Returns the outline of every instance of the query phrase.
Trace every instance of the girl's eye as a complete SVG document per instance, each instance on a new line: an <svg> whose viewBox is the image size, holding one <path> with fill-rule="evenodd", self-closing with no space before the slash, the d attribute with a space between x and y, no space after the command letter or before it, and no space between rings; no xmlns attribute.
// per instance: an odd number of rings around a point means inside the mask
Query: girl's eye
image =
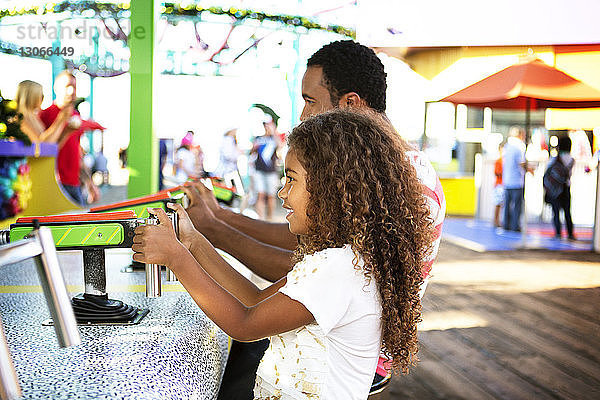
<svg viewBox="0 0 600 400"><path fill-rule="evenodd" d="M286 176L286 181L287 183L291 183L293 180L293 178L289 176Z"/></svg>

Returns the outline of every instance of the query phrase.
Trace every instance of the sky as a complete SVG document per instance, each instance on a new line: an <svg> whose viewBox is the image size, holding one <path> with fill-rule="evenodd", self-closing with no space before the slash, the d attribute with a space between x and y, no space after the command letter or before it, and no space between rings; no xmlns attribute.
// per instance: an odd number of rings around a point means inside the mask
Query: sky
<svg viewBox="0 0 600 400"><path fill-rule="evenodd" d="M596 20L600 12L600 0L506 0L500 1L470 0L425 0L421 1L347 0L201 0L199 5L253 9L275 14L305 15L323 24L333 23L356 28L359 42L373 47L436 46L589 43L600 43L600 25ZM179 141L188 129L198 130L198 141L212 153L217 150L223 132L234 125L240 126L241 142L248 146L250 137L261 132L260 116L249 105L260 102L273 106L281 117L281 131L288 131L295 124L303 103L298 92L307 57L324 44L340 38L317 32L302 35L299 51L299 64L295 67L296 53L291 49L295 35L289 31L272 32L267 29L238 28L230 43L237 43L241 50L252 34L265 37L256 51L252 50L233 65L222 68L225 76L181 77L162 75L159 80L161 117L158 122L157 136ZM388 114L403 135L412 140L417 139L422 129L422 105L431 85L401 61L380 55L386 67L390 88L401 86L404 90L388 91ZM129 119L129 77L95 79L94 88L94 118L108 127L105 143L113 153L128 145ZM7 96L14 94L18 81L32 79L42 83L46 95L44 106L50 105L51 76L49 62L0 54L0 89ZM184 50L194 45L193 23L183 22L175 26L159 27L161 52L174 48ZM225 34L227 26L217 21L200 25L199 32L203 39L216 46ZM6 26L19 21L12 17L0 21L0 38L15 37L14 27ZM47 2L34 0L15 1L0 0L0 8L24 7ZM79 73L79 96L88 96L91 82L87 75ZM108 41L105 47L127 59L128 50ZM465 84L449 73L439 75L437 82L445 79L461 87ZM76 52L90 52L90 45L73 41ZM40 17L27 17L39 26ZM45 41L41 38L30 46L34 46ZM508 66L513 59L504 61Z"/></svg>
<svg viewBox="0 0 600 400"><path fill-rule="evenodd" d="M371 46L386 47L456 46L499 45L576 44L600 42L600 25L597 20L600 13L600 1L596 0L451 0L396 1L378 0L364 0L359 2L361 19L357 29L358 41Z"/></svg>

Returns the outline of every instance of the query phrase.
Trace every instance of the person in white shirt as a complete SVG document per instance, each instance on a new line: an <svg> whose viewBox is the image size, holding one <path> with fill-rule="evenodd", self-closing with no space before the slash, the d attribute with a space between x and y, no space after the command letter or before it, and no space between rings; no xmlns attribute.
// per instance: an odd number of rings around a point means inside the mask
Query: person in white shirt
<svg viewBox="0 0 600 400"><path fill-rule="evenodd" d="M288 139L289 148L285 162L286 183L278 194L288 212L286 217L290 232L298 236L298 245L293 255L294 267L287 275L265 289L260 290L230 266L215 250L205 237L194 229L188 215L180 205L173 205L180 218L179 241L164 210L149 210L161 220L159 225L137 227L133 248L135 261L165 265L173 271L198 305L227 334L240 341L251 341L270 336L270 344L258 368L254 392L255 399L291 398L298 399L367 399L381 350L388 356L394 369L405 372L415 363L418 346L417 325L421 317L420 290L424 279L421 265L431 251L435 230L417 173L411 162L410 148L399 137L389 122L378 113L337 109L308 119L293 130Z"/></svg>
<svg viewBox="0 0 600 400"><path fill-rule="evenodd" d="M222 178L229 174L234 173L238 171L237 163L241 152L238 146L236 134L237 134L237 128L227 129L224 135L220 146L219 155L219 162L214 174L218 177Z"/></svg>
<svg viewBox="0 0 600 400"><path fill-rule="evenodd" d="M193 144L193 137L194 135L192 131L188 131L182 140L180 145L175 154L175 178L178 183L183 183L188 180L189 177L198 177L196 169L197 159L191 148Z"/></svg>
<svg viewBox="0 0 600 400"><path fill-rule="evenodd" d="M502 162L502 180L504 188L504 230L520 231L520 221L523 207L526 164L525 156L526 148L524 141L526 133L524 129L517 126L512 126L509 131L509 136L503 149Z"/></svg>

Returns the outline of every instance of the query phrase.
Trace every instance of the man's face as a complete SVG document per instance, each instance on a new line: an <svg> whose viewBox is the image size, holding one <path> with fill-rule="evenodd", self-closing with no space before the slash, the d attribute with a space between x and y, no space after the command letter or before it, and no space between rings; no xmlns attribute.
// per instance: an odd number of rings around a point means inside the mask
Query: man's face
<svg viewBox="0 0 600 400"><path fill-rule="evenodd" d="M70 76L61 76L59 80L56 81L55 85L55 89L56 97L62 104L66 104L72 102L76 97L76 81L74 77Z"/></svg>
<svg viewBox="0 0 600 400"><path fill-rule="evenodd" d="M307 68L302 81L302 96L305 102L305 104L301 115L300 120L303 121L312 116L332 109L336 106L331 103L331 99L329 91L323 84L323 74L322 67L317 66L313 66Z"/></svg>

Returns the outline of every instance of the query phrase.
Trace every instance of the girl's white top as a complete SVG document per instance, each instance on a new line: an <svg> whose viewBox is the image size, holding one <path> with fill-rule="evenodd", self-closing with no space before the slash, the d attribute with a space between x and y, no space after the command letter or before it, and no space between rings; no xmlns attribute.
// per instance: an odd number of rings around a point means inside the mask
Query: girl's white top
<svg viewBox="0 0 600 400"><path fill-rule="evenodd" d="M270 344L258 368L254 392L255 399L359 399L363 400L367 398L376 368L381 346L381 304L376 282L365 278L362 268L356 269L353 264L354 255L350 246L346 245L342 248L330 248L307 256L288 273L287 282L280 292L301 303L311 312L315 319L315 323L271 337ZM359 258L359 267L363 267L363 259Z"/></svg>
<svg viewBox="0 0 600 400"><path fill-rule="evenodd" d="M196 163L196 158L191 150L182 147L176 152L175 156L176 170L176 174L175 178L179 183L183 183L187 180L190 175L196 175L194 174ZM180 161L182 165L182 168L179 168Z"/></svg>

